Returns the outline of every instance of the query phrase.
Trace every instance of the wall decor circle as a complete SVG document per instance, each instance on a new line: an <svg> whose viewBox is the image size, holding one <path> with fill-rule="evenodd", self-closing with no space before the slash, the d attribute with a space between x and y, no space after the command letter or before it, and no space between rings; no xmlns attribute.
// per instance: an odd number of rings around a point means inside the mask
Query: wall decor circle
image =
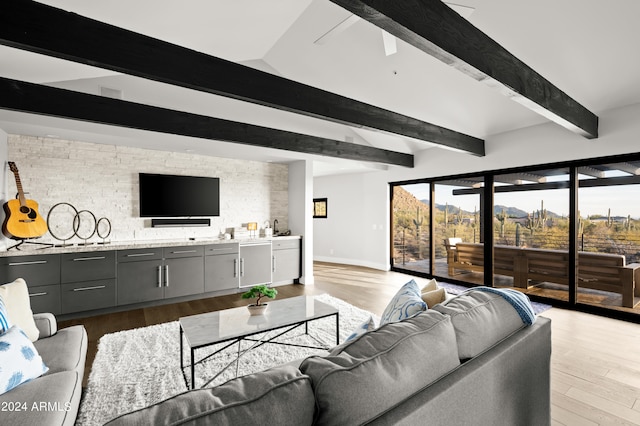
<svg viewBox="0 0 640 426"><path fill-rule="evenodd" d="M97 221L95 215L91 211L87 210L79 210L73 220L73 226L74 232L77 237L86 241L95 235L97 228ZM83 220L82 216L86 216Z"/></svg>
<svg viewBox="0 0 640 426"><path fill-rule="evenodd" d="M70 203L62 202L61 203L55 204L49 211L47 215L47 224L50 235L57 240L65 242L76 236L76 231L74 225L74 221L78 214L78 210Z"/></svg>
<svg viewBox="0 0 640 426"><path fill-rule="evenodd" d="M101 217L97 222L96 226L96 230L97 234L101 239L106 240L109 236L112 230L111 223L108 218L104 217ZM103 229L107 229L105 230L103 232Z"/></svg>

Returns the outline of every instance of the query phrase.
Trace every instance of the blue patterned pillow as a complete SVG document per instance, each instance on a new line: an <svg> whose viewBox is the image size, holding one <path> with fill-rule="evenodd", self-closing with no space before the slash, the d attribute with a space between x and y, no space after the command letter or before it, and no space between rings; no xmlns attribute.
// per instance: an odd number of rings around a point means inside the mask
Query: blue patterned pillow
<svg viewBox="0 0 640 426"><path fill-rule="evenodd" d="M11 325L9 321L8 315L2 296L0 296L0 335L4 334L5 333L10 329Z"/></svg>
<svg viewBox="0 0 640 426"><path fill-rule="evenodd" d="M33 344L23 331L16 326L13 326L4 334L0 336L0 394L5 393L23 383L40 376L48 371L48 369Z"/></svg>
<svg viewBox="0 0 640 426"><path fill-rule="evenodd" d="M414 316L427 309L426 303L422 300L420 288L413 279L400 288L385 309L380 320L380 325L388 323L401 321Z"/></svg>

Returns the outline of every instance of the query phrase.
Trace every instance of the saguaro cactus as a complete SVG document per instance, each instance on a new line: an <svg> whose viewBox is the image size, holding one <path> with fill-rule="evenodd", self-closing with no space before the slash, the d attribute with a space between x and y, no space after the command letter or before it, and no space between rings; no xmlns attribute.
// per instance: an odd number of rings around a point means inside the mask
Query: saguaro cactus
<svg viewBox="0 0 640 426"><path fill-rule="evenodd" d="M421 225L422 227L424 221L424 217L420 215L420 207L417 207L416 218L412 220L416 228L416 236L418 248L418 257L422 259L421 246L421 237L420 233Z"/></svg>
<svg viewBox="0 0 640 426"><path fill-rule="evenodd" d="M501 212L495 216L500 223L500 225L499 235L502 239L504 236L505 227L505 223L507 216L504 207Z"/></svg>

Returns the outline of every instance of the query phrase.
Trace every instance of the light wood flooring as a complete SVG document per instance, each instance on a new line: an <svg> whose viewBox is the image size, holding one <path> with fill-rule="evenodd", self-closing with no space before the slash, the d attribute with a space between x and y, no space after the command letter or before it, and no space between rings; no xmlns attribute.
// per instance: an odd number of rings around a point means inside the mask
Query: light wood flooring
<svg viewBox="0 0 640 426"><path fill-rule="evenodd" d="M581 426L586 425L640 425L640 325L557 308L545 311L542 315L552 319L552 413L553 425ZM413 278L419 283L425 280L394 272L387 272L358 267L323 263L315 263L315 286L296 285L280 286L278 298L290 297L299 295L328 293L352 304L380 315L388 301L402 284ZM89 336L90 344L87 362L87 378L96 352L98 338L107 333L176 320L178 317L247 304L238 294L213 298L60 322L59 328L75 324L84 324Z"/></svg>

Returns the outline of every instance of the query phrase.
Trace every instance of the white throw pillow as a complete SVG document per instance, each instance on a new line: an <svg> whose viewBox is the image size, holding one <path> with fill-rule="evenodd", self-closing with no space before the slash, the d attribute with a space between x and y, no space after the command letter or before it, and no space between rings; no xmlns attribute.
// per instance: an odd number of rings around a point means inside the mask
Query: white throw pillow
<svg viewBox="0 0 640 426"><path fill-rule="evenodd" d="M6 284L0 286L0 296L4 301L10 323L19 327L27 336L33 342L37 341L39 336L39 331L36 325L31 308L28 290L26 283L23 278L17 278L14 282Z"/></svg>
<svg viewBox="0 0 640 426"><path fill-rule="evenodd" d="M0 336L0 378L0 394L5 393L23 383L38 377L47 372L48 368L44 363L33 344L18 326L12 326L9 331Z"/></svg>

